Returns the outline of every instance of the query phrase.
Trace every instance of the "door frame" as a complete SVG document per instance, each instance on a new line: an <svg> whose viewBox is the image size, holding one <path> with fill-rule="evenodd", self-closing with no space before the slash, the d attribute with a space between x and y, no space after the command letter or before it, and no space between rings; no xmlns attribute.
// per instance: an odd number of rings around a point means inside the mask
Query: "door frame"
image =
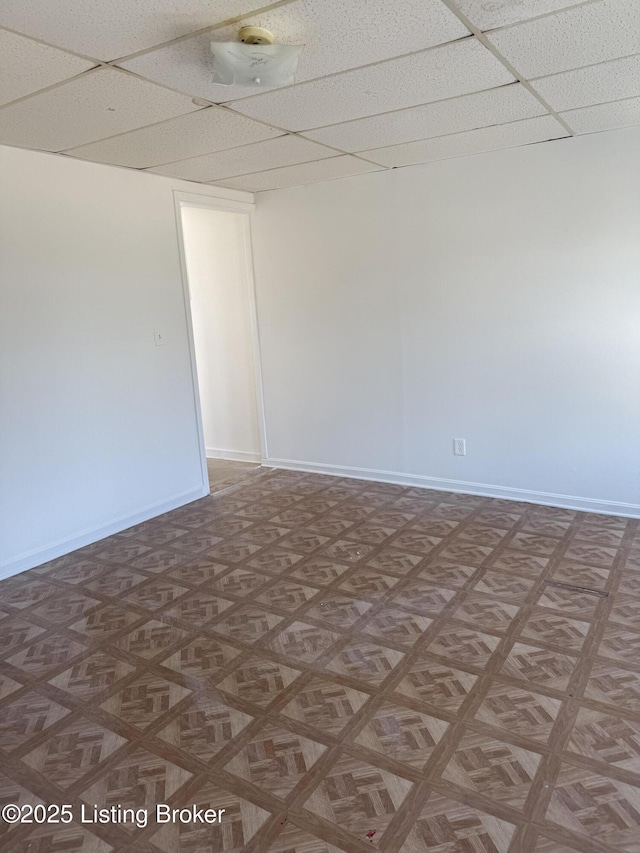
<svg viewBox="0 0 640 853"><path fill-rule="evenodd" d="M174 205L180 262L185 316L190 360L193 402L198 444L200 452L203 490L205 494L209 494L209 484L201 404L199 389L189 283L188 277L182 217L181 213L184 207L201 208L242 215L243 231L243 250L248 295L251 348L253 361L258 421L258 434L261 459L262 463L268 455L262 369L251 233L251 216L255 209L255 203L238 201L204 195L174 191Z"/></svg>

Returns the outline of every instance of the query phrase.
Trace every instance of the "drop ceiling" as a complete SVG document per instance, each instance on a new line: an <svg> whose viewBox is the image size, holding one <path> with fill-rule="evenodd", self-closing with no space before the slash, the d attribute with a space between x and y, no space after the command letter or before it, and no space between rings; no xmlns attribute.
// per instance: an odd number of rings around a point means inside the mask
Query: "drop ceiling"
<svg viewBox="0 0 640 853"><path fill-rule="evenodd" d="M258 192L640 124L640 2L633 0L283 0L264 6L253 0L0 0L0 143L151 172L192 181ZM305 44L295 85L271 90L213 84L210 42L236 40L238 28L248 23L268 28L279 43Z"/></svg>

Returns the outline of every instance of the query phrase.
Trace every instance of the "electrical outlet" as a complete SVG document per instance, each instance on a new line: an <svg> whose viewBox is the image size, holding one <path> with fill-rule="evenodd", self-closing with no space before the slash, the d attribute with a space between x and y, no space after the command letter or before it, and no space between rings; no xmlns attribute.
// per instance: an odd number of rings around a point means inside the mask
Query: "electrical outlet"
<svg viewBox="0 0 640 853"><path fill-rule="evenodd" d="M465 439L457 438L453 438L453 451L454 455L462 456L466 456L466 443Z"/></svg>

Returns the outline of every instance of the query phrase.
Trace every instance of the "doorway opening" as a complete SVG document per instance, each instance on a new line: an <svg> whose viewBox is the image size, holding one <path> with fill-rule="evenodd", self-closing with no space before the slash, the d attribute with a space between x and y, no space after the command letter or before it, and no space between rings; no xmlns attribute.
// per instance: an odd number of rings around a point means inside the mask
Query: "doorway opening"
<svg viewBox="0 0 640 853"><path fill-rule="evenodd" d="M200 439L204 486L208 483L211 494L225 489L259 473L262 459L266 454L255 299L253 284L249 212L253 205L225 203L177 194L176 200L191 341L192 367L197 398L195 402Z"/></svg>

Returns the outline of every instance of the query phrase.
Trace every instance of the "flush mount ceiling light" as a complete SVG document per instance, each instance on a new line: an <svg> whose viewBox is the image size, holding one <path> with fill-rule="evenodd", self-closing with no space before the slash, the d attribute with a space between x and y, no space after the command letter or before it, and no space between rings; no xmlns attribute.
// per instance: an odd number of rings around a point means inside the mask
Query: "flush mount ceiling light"
<svg viewBox="0 0 640 853"><path fill-rule="evenodd" d="M268 30L258 27L248 26L240 29L238 42L211 42L211 51L214 57L214 82L223 85L243 85L261 87L273 87L294 84L298 60L304 45L276 45L272 34Z"/></svg>

